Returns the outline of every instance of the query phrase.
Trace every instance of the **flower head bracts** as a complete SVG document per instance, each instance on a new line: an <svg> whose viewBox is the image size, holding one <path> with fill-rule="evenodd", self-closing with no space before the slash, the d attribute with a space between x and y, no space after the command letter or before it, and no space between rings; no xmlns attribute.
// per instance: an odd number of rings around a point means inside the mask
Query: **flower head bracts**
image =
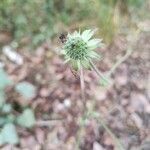
<svg viewBox="0 0 150 150"><path fill-rule="evenodd" d="M96 49L98 46L99 48L102 44L101 41L103 40L101 39L91 39L95 32L95 30L86 30L81 33L76 31L72 34L68 34L67 37L66 41L63 48L63 54L65 55L66 61L64 62L71 62L74 68L78 69L82 66L86 68L89 68L90 66L89 61L93 59L97 59L101 57L93 50Z"/></svg>

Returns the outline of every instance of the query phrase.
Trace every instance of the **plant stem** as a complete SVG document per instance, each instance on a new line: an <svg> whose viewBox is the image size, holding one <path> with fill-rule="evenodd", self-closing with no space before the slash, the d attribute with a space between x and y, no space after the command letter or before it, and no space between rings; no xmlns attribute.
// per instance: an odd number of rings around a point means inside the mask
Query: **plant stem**
<svg viewBox="0 0 150 150"><path fill-rule="evenodd" d="M97 74L100 78L103 78L101 79L107 82L109 82L109 80L102 74L91 60L89 60L89 62L92 68Z"/></svg>
<svg viewBox="0 0 150 150"><path fill-rule="evenodd" d="M80 80L81 92L81 96L83 104L83 116L86 111L86 107L85 92L85 88L84 77L83 68L81 64L80 71ZM80 126L78 131L77 134L76 141L77 145L76 143L76 149L79 150L80 150L80 144L82 137L81 138L81 133L84 129L83 126Z"/></svg>
<svg viewBox="0 0 150 150"><path fill-rule="evenodd" d="M99 113L99 118L97 118L97 120L103 127L112 138L115 142L117 146L117 150L124 150L124 149L120 141L119 140L114 134L111 130L106 124L104 120L100 115Z"/></svg>
<svg viewBox="0 0 150 150"><path fill-rule="evenodd" d="M106 124L104 120L100 115L98 119L97 117L97 120L103 127L112 138L115 142L118 148L118 150L124 150L123 146L122 145L119 140L118 138L117 140L117 138L109 128ZM91 66L93 69L97 74L101 79L102 77L102 80L108 81L106 77L101 73L91 60L89 61ZM119 64L118 62L117 64Z"/></svg>
<svg viewBox="0 0 150 150"><path fill-rule="evenodd" d="M84 80L83 67L81 65L80 72L80 82L81 90L81 94L84 108L85 107L86 107L85 94L85 85Z"/></svg>

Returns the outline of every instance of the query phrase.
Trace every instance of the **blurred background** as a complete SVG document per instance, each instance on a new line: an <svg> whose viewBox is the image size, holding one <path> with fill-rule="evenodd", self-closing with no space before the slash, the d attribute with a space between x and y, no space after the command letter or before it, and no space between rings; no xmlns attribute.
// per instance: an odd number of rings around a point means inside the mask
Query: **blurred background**
<svg viewBox="0 0 150 150"><path fill-rule="evenodd" d="M0 28L1 32L5 32L19 42L23 41L24 39L29 38L32 44L36 45L50 38L54 38L57 34L64 31L68 31L81 28L88 28L95 27L99 28L99 34L103 37L106 42L111 42L113 38L118 32L125 33L131 28L136 28L138 22L145 19L149 17L148 8L149 6L148 1L138 0L75 0L77 1L71 0L42 0L44 1L36 0L28 1L24 2L23 0L15 1L17 0L1 0L0 5Z"/></svg>
<svg viewBox="0 0 150 150"><path fill-rule="evenodd" d="M117 150L117 143L105 130L101 124L101 119L95 116L100 114L114 134L121 142L125 150L150 150L150 79L149 75L150 65L150 0L25 0L0 0L0 130L0 145L2 150L61 150ZM69 65L64 64L61 54L61 49L62 45L58 37L63 33L72 32L76 30L92 29L99 28L95 37L102 38L106 47L97 49L98 53L102 54L103 58L101 62L96 62L97 67L104 73L111 69L116 61L118 61L128 50L132 50L131 54L115 71L112 76L113 83L108 88L102 87L98 82L98 78L94 72L87 70L85 72L85 89L87 110L84 110L81 96L80 83L78 74L75 75Z"/></svg>

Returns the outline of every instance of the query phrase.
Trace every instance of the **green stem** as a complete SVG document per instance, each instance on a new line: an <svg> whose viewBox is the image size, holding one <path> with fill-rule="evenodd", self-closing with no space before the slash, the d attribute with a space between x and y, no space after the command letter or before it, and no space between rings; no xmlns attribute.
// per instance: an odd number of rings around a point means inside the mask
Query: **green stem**
<svg viewBox="0 0 150 150"><path fill-rule="evenodd" d="M99 118L97 120L103 127L112 138L115 142L117 146L117 150L124 150L124 149L120 141L113 133L110 129L106 124L102 117L99 115Z"/></svg>
<svg viewBox="0 0 150 150"><path fill-rule="evenodd" d="M85 107L86 107L85 94L85 86L84 79L83 68L81 64L80 71L80 82L81 90L81 94L84 108Z"/></svg>
<svg viewBox="0 0 150 150"><path fill-rule="evenodd" d="M103 76L103 72L102 74L95 65L90 59L89 62L92 68L97 74L101 79L107 82L109 82L109 81L105 76L104 74Z"/></svg>
<svg viewBox="0 0 150 150"><path fill-rule="evenodd" d="M97 120L103 127L112 138L115 142L118 148L118 150L124 150L124 149L121 143L109 128L106 124L102 117L100 115L99 118ZM104 80L108 82L109 82L107 78L101 73L91 60L89 61L92 68L97 74L101 79L102 77L102 80ZM114 68L115 70L115 67L119 66L118 65L121 61L118 63L117 62L117 66L116 64Z"/></svg>

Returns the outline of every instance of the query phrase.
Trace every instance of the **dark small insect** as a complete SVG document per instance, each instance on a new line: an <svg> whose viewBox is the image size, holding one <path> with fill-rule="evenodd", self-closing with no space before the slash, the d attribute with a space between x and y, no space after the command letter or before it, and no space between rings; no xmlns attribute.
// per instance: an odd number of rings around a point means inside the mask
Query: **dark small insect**
<svg viewBox="0 0 150 150"><path fill-rule="evenodd" d="M66 35L62 33L59 37L60 41L63 43L65 43L67 39L66 40Z"/></svg>

